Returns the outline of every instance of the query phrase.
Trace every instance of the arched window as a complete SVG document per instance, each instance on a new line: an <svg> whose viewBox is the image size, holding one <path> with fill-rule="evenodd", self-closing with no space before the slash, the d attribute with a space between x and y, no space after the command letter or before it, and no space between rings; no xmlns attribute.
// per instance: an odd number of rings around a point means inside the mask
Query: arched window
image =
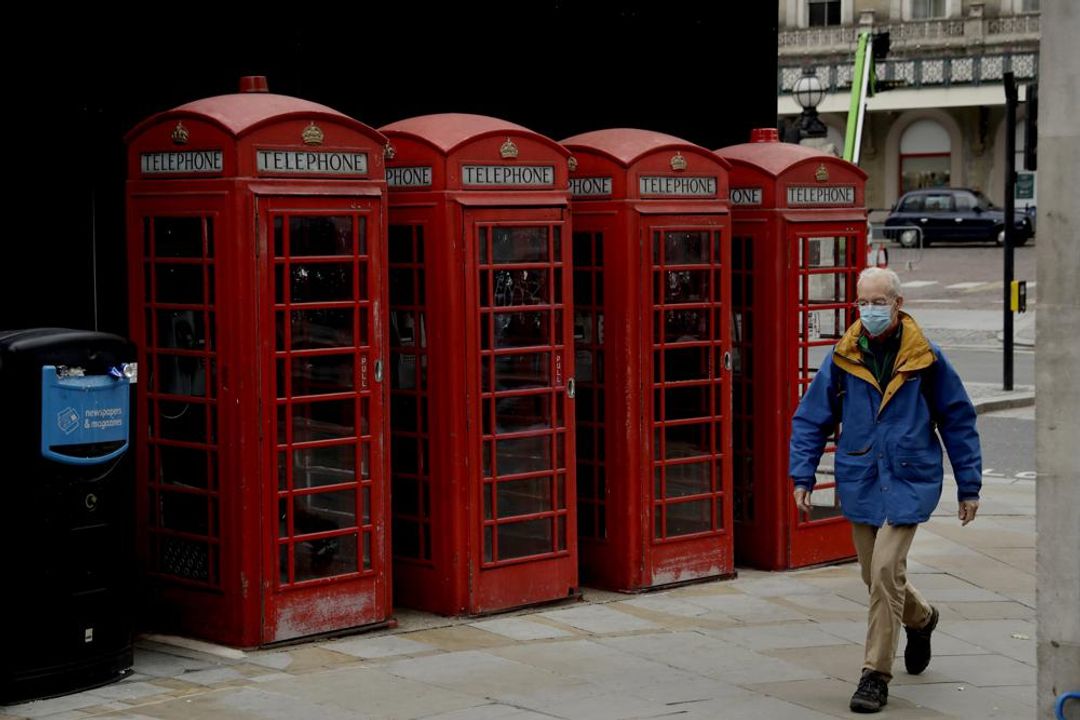
<svg viewBox="0 0 1080 720"><path fill-rule="evenodd" d="M921 119L914 122L904 130L900 143L899 184L901 193L917 188L949 186L951 169L951 142L948 134L944 127L936 121L928 119Z"/></svg>

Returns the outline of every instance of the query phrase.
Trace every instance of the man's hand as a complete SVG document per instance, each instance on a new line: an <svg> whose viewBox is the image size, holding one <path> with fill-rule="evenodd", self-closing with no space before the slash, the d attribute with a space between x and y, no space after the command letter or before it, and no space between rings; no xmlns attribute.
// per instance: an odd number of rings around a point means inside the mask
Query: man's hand
<svg viewBox="0 0 1080 720"><path fill-rule="evenodd" d="M810 501L811 491L805 489L797 486L794 491L794 498L796 506L799 511L808 513L811 512L812 507Z"/></svg>
<svg viewBox="0 0 1080 720"><path fill-rule="evenodd" d="M959 504L958 516L964 526L974 520L979 507L979 500L962 500Z"/></svg>

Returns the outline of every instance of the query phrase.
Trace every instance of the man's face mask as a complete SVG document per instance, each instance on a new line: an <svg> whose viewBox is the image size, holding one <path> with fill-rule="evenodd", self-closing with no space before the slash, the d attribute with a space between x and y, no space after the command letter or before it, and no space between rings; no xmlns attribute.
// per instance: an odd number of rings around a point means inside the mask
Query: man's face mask
<svg viewBox="0 0 1080 720"><path fill-rule="evenodd" d="M892 319L892 302L888 301L885 305L880 305L868 303L859 303L860 318L863 326L869 335L874 336L880 335L890 326Z"/></svg>

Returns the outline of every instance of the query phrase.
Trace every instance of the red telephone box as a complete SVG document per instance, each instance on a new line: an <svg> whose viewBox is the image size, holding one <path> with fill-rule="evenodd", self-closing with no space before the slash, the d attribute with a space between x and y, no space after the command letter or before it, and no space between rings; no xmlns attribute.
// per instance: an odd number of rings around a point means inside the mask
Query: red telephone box
<svg viewBox="0 0 1080 720"><path fill-rule="evenodd" d="M588 583L619 590L634 590L732 574L730 310L727 291L730 279L727 163L706 150L675 137L634 129L612 129L583 134L562 141L573 154L571 168L574 280L574 332L577 374L577 458L579 537L582 572Z"/></svg>
<svg viewBox="0 0 1080 720"><path fill-rule="evenodd" d="M384 137L374 130L323 105L267 93L264 78L244 78L241 93L203 99L148 118L129 133L127 197L131 334L139 349L138 515L139 547L148 580L147 625L232 645L250 646L386 621L390 614L386 391L382 382L385 231Z"/></svg>
<svg viewBox="0 0 1080 720"><path fill-rule="evenodd" d="M730 189L733 224L731 296L734 314L735 379L734 388L734 419L736 555L739 561L764 569L792 568L854 558L850 524L842 517L832 475L820 474L812 497L813 513L796 513L787 465L790 422L800 399L826 353L855 319L856 279L865 265L867 216L864 200L865 172L849 162L804 146L779 142L775 128L753 132L752 142L719 149L717 154L731 163Z"/></svg>
<svg viewBox="0 0 1080 720"><path fill-rule="evenodd" d="M447 114L407 119L381 128L389 139L387 178L390 191L390 296L394 592L398 604L445 614L479 614L566 597L578 592L574 502L573 357L566 150L551 140L510 122L473 115Z"/></svg>

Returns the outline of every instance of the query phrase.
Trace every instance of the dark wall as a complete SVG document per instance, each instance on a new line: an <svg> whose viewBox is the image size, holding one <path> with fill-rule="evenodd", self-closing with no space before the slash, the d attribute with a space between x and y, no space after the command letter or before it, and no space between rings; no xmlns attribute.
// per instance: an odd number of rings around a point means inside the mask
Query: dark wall
<svg viewBox="0 0 1080 720"><path fill-rule="evenodd" d="M125 132L146 116L201 97L234 92L242 74L267 74L271 91L321 102L376 127L401 118L435 112L471 112L506 118L557 139L604 127L640 127L669 133L711 148L744 141L752 127L775 126L776 41L777 23L775 3L603 3L548 0L454 7L448 3L433 15L419 3L392 2L374 13L362 6L344 13L333 4L290 4L259 20L201 16L199 8L170 5L171 14L159 18L58 9L52 19L43 5L37 17L14 20L7 32L22 39L3 50L9 91L7 147L9 177L17 179L6 203L8 225L0 262L0 328L48 325L94 328L101 330L126 333L125 264L123 214Z"/></svg>

